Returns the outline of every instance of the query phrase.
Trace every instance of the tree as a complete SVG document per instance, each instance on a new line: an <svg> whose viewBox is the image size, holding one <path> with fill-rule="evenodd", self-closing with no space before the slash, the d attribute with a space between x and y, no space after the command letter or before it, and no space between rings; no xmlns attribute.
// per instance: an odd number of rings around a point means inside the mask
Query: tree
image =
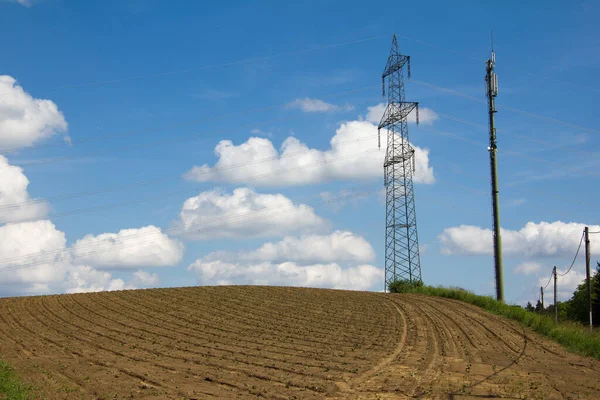
<svg viewBox="0 0 600 400"><path fill-rule="evenodd" d="M595 274L591 280L592 290L592 298L593 302L592 306L593 316L593 321L595 325L600 325L600 262L597 262L597 268Z"/></svg>
<svg viewBox="0 0 600 400"><path fill-rule="evenodd" d="M534 311L538 313L542 313L544 312L541 301L539 300L538 300L535 307Z"/></svg>
<svg viewBox="0 0 600 400"><path fill-rule="evenodd" d="M530 312L534 312L535 310L535 309L531 303L532 302L528 302L525 308L526 310Z"/></svg>
<svg viewBox="0 0 600 400"><path fill-rule="evenodd" d="M569 320L576 321L587 325L589 322L588 297L587 288L587 283L584 279L577 287L571 299L567 302L566 306L567 316ZM598 324L597 318L600 318L600 263L598 263L597 268L594 274L591 278L592 300L592 304L593 320Z"/></svg>
<svg viewBox="0 0 600 400"><path fill-rule="evenodd" d="M585 281L584 281L578 285L570 300L567 303L566 310L567 308L567 316L569 320L585 323L588 322L589 317L588 314L588 306L587 285Z"/></svg>

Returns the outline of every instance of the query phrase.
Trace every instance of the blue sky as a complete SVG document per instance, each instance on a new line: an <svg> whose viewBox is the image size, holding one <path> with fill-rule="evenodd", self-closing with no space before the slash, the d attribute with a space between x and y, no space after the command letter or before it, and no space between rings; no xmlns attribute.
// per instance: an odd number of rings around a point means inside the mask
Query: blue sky
<svg viewBox="0 0 600 400"><path fill-rule="evenodd" d="M158 244L128 247L111 258L105 255L54 261L44 259L0 284L3 295L133 287L231 283L293 284L382 290L384 215L383 197L376 192L344 202L323 203L328 199L382 187L381 152L277 174L293 156L274 163L255 162L284 144L306 152L306 161L328 160L376 146L377 139L356 141L373 132L371 120L383 98L379 87L393 32L398 35L401 51L411 56L413 81L406 84L407 99L430 111L420 126L409 124L410 139L429 159L418 158L433 176L415 185L423 277L428 284L462 286L487 295L493 293L493 261L485 230L491 227L486 108L483 81L493 28L500 89L497 119L502 227L506 229L505 258L506 298L514 302L534 301L553 265L566 269L571 263L584 225L597 226L599 116L592 108L599 90L597 2L464 2L451 6L445 2L231 2L228 8L219 3L140 0L84 2L54 0L8 1L0 1L0 33L5 37L0 75L7 76L0 97L0 146L13 174L4 178L12 182L23 175L28 178L27 197L47 199L42 208L24 213L53 225L21 225L13 215L4 219L20 234L0 233L12 238L0 250L3 266L27 266L22 255L56 249L75 255L74 245L86 236L92 249L118 244L123 229L160 228ZM187 199L190 219L204 224L221 211L224 216L290 200L297 211L244 224L219 225L212 234L191 237L182 232L180 214ZM565 298L584 273L582 257L562 284L561 295ZM25 189L7 184L4 205L23 201ZM209 171L218 161L222 165L247 164L222 175ZM205 164L204 181L183 178L185 173ZM119 189L63 199L52 198L122 185ZM280 250L277 256L251 253L267 243ZM232 143L220 161L214 150L221 139ZM356 140L331 151L330 141L337 133L340 140ZM251 200L232 197L235 188L248 188ZM51 101L58 110L41 112L39 98ZM269 183L246 178L271 171ZM344 240L331 236L337 231L347 232ZM153 179L158 182L141 186L132 184ZM592 241L593 261L599 257ZM250 137L263 138L248 146ZM73 210L99 208L77 214ZM298 254L313 253L309 260Z"/></svg>

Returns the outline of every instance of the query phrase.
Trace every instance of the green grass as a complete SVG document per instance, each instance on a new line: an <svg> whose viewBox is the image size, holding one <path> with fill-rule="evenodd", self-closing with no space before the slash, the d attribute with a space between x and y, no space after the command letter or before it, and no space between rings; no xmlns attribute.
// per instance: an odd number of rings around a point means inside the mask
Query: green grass
<svg viewBox="0 0 600 400"><path fill-rule="evenodd" d="M30 398L30 387L24 384L19 378L11 366L0 360L0 399L13 399L18 400L23 399L25 400Z"/></svg>
<svg viewBox="0 0 600 400"><path fill-rule="evenodd" d="M562 345L569 351L585 356L590 356L600 360L600 332L590 332L588 328L576 323L566 322L555 324L553 318L528 311L521 307L502 303L489 296L481 296L460 288L452 288L423 286L407 287L405 293L416 293L453 299L475 305L493 313L515 320L541 334L556 341Z"/></svg>

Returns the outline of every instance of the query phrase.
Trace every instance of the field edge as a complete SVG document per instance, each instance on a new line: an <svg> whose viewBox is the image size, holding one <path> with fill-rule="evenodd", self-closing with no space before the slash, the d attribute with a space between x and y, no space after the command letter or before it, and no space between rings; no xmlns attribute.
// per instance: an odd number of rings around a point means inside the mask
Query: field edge
<svg viewBox="0 0 600 400"><path fill-rule="evenodd" d="M600 360L600 334L589 332L587 327L571 322L560 322L556 325L552 318L528 311L517 305L511 305L500 302L489 296L477 295L465 289L443 287L423 286L407 288L404 292L451 299L477 306L494 314L514 320L540 334L562 345L568 351L580 355L594 358Z"/></svg>

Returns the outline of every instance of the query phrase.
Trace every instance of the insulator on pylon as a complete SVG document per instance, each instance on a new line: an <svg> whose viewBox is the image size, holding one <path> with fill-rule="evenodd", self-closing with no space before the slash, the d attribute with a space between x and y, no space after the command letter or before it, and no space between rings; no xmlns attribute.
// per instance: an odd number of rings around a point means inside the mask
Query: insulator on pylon
<svg viewBox="0 0 600 400"><path fill-rule="evenodd" d="M380 151L381 147L381 143L380 128L378 128L378 148Z"/></svg>
<svg viewBox="0 0 600 400"><path fill-rule="evenodd" d="M416 169L416 163L415 152L413 149L412 155L412 159L413 173L415 173Z"/></svg>
<svg viewBox="0 0 600 400"><path fill-rule="evenodd" d="M382 97L385 97L385 76L382 76Z"/></svg>
<svg viewBox="0 0 600 400"><path fill-rule="evenodd" d="M407 56L407 60L408 68L407 66L408 74L408 78L411 79L411 71L410 56Z"/></svg>
<svg viewBox="0 0 600 400"><path fill-rule="evenodd" d="M418 126L419 122L419 109L418 104L417 102L416 109L416 123Z"/></svg>

